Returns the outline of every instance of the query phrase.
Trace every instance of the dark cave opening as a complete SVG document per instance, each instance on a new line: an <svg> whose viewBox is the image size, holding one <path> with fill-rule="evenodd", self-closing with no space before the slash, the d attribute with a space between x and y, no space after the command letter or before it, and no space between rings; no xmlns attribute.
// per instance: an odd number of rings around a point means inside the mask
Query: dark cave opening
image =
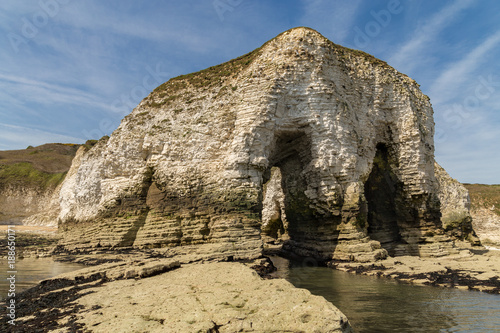
<svg viewBox="0 0 500 333"><path fill-rule="evenodd" d="M265 251L267 245L275 249L279 248L281 255L308 257L324 260L331 258L337 244L338 234L336 227L340 222L340 216L334 216L327 210L318 209L317 203L307 195L308 191L317 183L318 177L310 164L312 159L311 139L306 129L280 131L275 134L275 142L270 153L269 166L263 176L264 189L263 202L263 213L268 209L267 223L261 230ZM268 197L270 187L274 187L274 194L281 192L281 194Z"/></svg>
<svg viewBox="0 0 500 333"><path fill-rule="evenodd" d="M365 184L365 197L367 201L368 209L367 219L368 223L368 234L371 239L379 241L382 247L388 251L389 255L393 256L395 251L395 246L401 243L401 238L400 229L398 225L398 212L397 203L399 202L398 198L401 194L401 187L398 180L391 167L389 150L385 144L378 144L372 170Z"/></svg>
<svg viewBox="0 0 500 333"><path fill-rule="evenodd" d="M304 131L284 131L276 134L276 139L273 151L270 158L270 166L264 174L263 219L262 233L264 237L270 237L278 243L282 243L290 239L299 239L303 233L303 226L312 218L307 198L304 193L307 188L307 181L303 170L311 160L310 140Z"/></svg>

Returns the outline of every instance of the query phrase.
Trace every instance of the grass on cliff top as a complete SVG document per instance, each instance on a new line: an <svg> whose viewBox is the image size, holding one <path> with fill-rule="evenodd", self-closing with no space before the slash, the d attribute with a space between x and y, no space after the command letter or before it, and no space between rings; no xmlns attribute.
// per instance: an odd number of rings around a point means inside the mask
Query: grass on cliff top
<svg viewBox="0 0 500 333"><path fill-rule="evenodd" d="M0 166L0 184L7 184L29 186L35 187L43 189L50 188L54 188L63 181L63 180L67 172L57 173L47 173L36 169L31 163L25 162L1 165Z"/></svg>
<svg viewBox="0 0 500 333"><path fill-rule="evenodd" d="M493 211L500 216L500 185L494 185L472 184L463 184L468 189L471 200L471 208L474 209L483 207L489 209L494 207Z"/></svg>
<svg viewBox="0 0 500 333"><path fill-rule="evenodd" d="M367 60L371 63L388 68L391 68L387 63L365 52L353 49L350 49L334 43L323 36L313 29L304 27L298 27L283 32L274 38L265 43L260 47L244 55L221 64L204 69L200 71L175 77L157 87L151 95L163 100L160 102L155 102L149 95L147 98L149 106L154 107L160 107L183 96L176 94L181 90L191 86L195 88L209 88L222 84L225 79L232 76L236 76L239 72L243 71L259 54L263 47L291 30L298 29L306 29L316 33L326 40L331 47L336 50L338 56L345 59L350 55L361 57Z"/></svg>
<svg viewBox="0 0 500 333"><path fill-rule="evenodd" d="M204 69L200 71L175 77L157 87L152 94L159 98L163 98L163 102L158 103L149 98L149 106L159 107L182 96L176 94L177 92L190 86L197 88L211 88L217 85L221 85L226 78L234 76L248 66L257 55L261 48L257 49L244 55L221 64Z"/></svg>
<svg viewBox="0 0 500 333"><path fill-rule="evenodd" d="M76 144L45 144L37 147L29 147L26 149L20 150L0 151L0 165L6 165L26 162L32 164L35 169L48 173L56 173L65 172L69 170L73 159L80 145Z"/></svg>
<svg viewBox="0 0 500 333"><path fill-rule="evenodd" d="M74 144L47 144L36 147L29 147L23 150L0 151L0 185L13 184L36 187L43 189L56 186L61 183L70 167L73 159L80 145Z"/></svg>

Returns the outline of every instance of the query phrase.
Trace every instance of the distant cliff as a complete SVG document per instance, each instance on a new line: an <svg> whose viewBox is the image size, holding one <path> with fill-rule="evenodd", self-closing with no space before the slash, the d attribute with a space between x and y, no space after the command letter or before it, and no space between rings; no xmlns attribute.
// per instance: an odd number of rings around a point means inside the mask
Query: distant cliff
<svg viewBox="0 0 500 333"><path fill-rule="evenodd" d="M0 151L0 224L15 224L34 225L57 226L59 186L64 179L79 146L74 144L47 144L36 147L30 147L24 150ZM52 207L52 217L47 214Z"/></svg>
<svg viewBox="0 0 500 333"><path fill-rule="evenodd" d="M472 225L482 244L486 246L491 246L500 249L500 185L465 184L465 187L469 190L472 206L471 204Z"/></svg>

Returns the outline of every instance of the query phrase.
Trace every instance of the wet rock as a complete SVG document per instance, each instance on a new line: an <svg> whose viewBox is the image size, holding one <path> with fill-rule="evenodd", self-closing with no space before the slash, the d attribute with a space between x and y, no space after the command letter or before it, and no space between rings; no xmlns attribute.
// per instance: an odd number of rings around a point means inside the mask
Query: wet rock
<svg viewBox="0 0 500 333"><path fill-rule="evenodd" d="M484 251L479 255L475 255L467 250L462 250L459 255L440 257L442 258L423 258L407 256L393 258L389 258L380 261L375 264L371 263L359 263L336 261L330 261L327 266L337 269L358 274L369 275L373 275L395 279L414 284L420 284L443 287L451 287L463 289L476 290L496 294L500 293L500 251Z"/></svg>
<svg viewBox="0 0 500 333"><path fill-rule="evenodd" d="M84 331L93 332L122 332L131 331L164 332L267 332L271 331L286 332L352 332L348 320L337 308L320 296L314 296L306 290L296 288L288 282L282 279L262 280L255 271L240 263L213 263L209 264L192 264L153 276L135 279L83 281L75 285L68 286L60 281L78 280L75 276L87 277L96 275L90 271L75 273L73 278L54 279L42 284L39 288L59 283L59 289L43 290L43 293L32 290L24 295L33 304L28 311L24 309L18 321L17 329L27 329L34 328L36 324L45 323L50 332ZM120 270L122 266L103 265L94 269L99 275L108 270ZM54 302L55 310L49 302Z"/></svg>

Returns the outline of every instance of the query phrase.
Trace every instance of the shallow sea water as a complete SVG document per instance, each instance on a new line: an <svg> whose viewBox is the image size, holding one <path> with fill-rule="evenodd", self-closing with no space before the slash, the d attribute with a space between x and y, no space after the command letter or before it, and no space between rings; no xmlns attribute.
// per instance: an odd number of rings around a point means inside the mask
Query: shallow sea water
<svg viewBox="0 0 500 333"><path fill-rule="evenodd" d="M316 266L314 260L292 261L278 257L271 257L278 269L274 275L288 280L297 287L307 289L313 294L322 296L339 308L349 319L355 332L500 332L500 295L492 295L479 292L411 285L383 278L361 276ZM80 264L58 262L48 258L25 259L16 261L16 293L36 285L41 280L85 267ZM8 288L6 260L2 259L0 263L0 298L5 301Z"/></svg>
<svg viewBox="0 0 500 333"><path fill-rule="evenodd" d="M322 296L339 308L348 318L356 332L500 332L500 295L493 295L481 292L425 286L415 286L383 278L364 276L338 271L325 267L315 267L314 261L292 262L279 257L271 257L278 269L275 275L286 279L297 287L307 289L313 294Z"/></svg>
<svg viewBox="0 0 500 333"><path fill-rule="evenodd" d="M16 279L15 288L17 293L27 289L35 285L42 280L67 272L73 271L87 266L81 264L58 262L50 258L41 258L37 259L33 258L28 258L26 259L17 259L15 265L16 274L15 272ZM7 280L10 274L6 273L9 272L7 259L0 259L0 300L5 301L9 287L9 283Z"/></svg>

